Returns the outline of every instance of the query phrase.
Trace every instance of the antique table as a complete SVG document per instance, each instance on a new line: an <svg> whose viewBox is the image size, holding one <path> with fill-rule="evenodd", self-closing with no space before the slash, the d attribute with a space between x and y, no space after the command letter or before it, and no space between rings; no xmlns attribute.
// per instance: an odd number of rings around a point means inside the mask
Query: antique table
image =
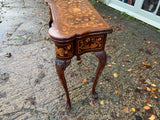
<svg viewBox="0 0 160 120"><path fill-rule="evenodd" d="M98 98L98 94L95 92L95 88L100 75L106 63L107 56L104 50L107 34L112 32L112 28L109 26L92 6L89 2L88 0L46 0L47 5L48 3L50 14L49 29L49 33L50 39L54 41L55 42L56 60L56 67L57 73L65 91L67 99L66 108L69 109L71 108L71 104L70 100L66 81L64 73L64 71L66 68L70 63L73 56L77 56L77 59L80 60L80 55L81 55L87 52L94 52L96 56L99 60L99 64L96 73L93 84L92 91L93 98Z"/></svg>

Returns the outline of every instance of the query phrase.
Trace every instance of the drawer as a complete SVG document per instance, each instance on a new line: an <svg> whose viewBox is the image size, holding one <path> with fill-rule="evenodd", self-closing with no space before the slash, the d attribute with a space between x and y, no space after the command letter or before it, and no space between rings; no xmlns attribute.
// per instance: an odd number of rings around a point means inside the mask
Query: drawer
<svg viewBox="0 0 160 120"><path fill-rule="evenodd" d="M77 40L78 43L77 47L78 45L78 55L82 54L86 52L97 51L102 50L104 47L105 40L103 39L105 38L104 35L98 35L94 36L91 36Z"/></svg>

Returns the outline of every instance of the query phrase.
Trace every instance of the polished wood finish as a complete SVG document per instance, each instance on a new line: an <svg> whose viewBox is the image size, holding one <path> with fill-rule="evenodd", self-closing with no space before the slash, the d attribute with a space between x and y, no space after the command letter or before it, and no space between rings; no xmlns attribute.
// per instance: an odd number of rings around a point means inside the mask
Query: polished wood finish
<svg viewBox="0 0 160 120"><path fill-rule="evenodd" d="M57 59L56 62L56 67L57 73L61 82L61 84L62 84L66 94L67 100L65 108L66 106L66 109L69 109L71 106L69 95L66 81L64 74L64 72L66 68L71 62L71 60L61 60Z"/></svg>
<svg viewBox="0 0 160 120"><path fill-rule="evenodd" d="M88 33L101 32L99 31L108 33L112 31L111 27L109 26L87 0L45 0L47 1L50 8L51 14L53 16L51 21L55 21L52 24L52 28L50 28L49 33L49 34L54 40L54 41L58 40L67 41L72 38L75 38L75 36L81 36Z"/></svg>
<svg viewBox="0 0 160 120"><path fill-rule="evenodd" d="M107 57L106 53L104 50L102 51L95 52L96 57L100 60L99 61L98 67L96 73L96 75L93 82L92 93L93 98L97 99L98 98L98 94L95 92L95 88L97 84L99 78L103 70L106 63Z"/></svg>
<svg viewBox="0 0 160 120"><path fill-rule="evenodd" d="M81 60L80 55L81 55L87 52L95 52L95 54L99 60L99 64L96 73L92 89L92 92L93 98L98 98L98 94L95 91L96 85L103 69L106 63L106 54L104 50L107 34L112 32L112 28L109 26L92 6L89 2L88 0L46 0L47 5L48 3L50 13L49 30L49 35L51 39L55 42L56 58L56 67L57 73L65 91L67 98L66 108L69 109L71 106L68 90L66 80L64 75L64 71L66 67L70 64L70 60L71 60L73 56L77 56L77 60Z"/></svg>

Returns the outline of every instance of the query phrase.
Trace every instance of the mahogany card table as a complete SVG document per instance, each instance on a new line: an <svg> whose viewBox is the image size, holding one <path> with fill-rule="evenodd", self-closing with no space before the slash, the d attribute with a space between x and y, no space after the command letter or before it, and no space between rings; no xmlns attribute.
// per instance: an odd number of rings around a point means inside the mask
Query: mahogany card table
<svg viewBox="0 0 160 120"><path fill-rule="evenodd" d="M49 7L50 16L49 27L49 32L50 39L54 41L55 45L56 59L55 63L56 67L56 70L62 85L66 94L67 101L66 104L66 109L70 109L71 108L71 104L69 94L65 77L64 72L66 68L70 63L73 56L77 56L77 60L81 60L80 56L85 53L90 52L94 52L99 61L98 67L94 78L92 90L92 95L94 99L98 98L98 95L95 90L99 77L105 66L107 58L105 50L104 51L106 40L107 34L112 33L112 29L109 25L99 14L90 3L88 0L46 0L46 2Z"/></svg>

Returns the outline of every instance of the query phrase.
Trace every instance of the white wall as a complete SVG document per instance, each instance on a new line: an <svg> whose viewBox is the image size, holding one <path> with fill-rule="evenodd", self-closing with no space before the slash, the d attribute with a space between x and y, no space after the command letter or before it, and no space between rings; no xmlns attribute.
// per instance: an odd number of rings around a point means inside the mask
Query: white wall
<svg viewBox="0 0 160 120"><path fill-rule="evenodd" d="M104 3L109 6L123 12L125 12L125 13L138 19L145 22L146 23L151 25L159 29L160 29L160 16L157 15L158 11L158 10L160 7L160 0L159 1L157 4L157 6L154 11L151 12L146 10L142 9L142 6L144 2L144 0L135 0L134 6L132 5L130 5L126 3L122 2L123 0L122 1L118 0L104 0Z"/></svg>

